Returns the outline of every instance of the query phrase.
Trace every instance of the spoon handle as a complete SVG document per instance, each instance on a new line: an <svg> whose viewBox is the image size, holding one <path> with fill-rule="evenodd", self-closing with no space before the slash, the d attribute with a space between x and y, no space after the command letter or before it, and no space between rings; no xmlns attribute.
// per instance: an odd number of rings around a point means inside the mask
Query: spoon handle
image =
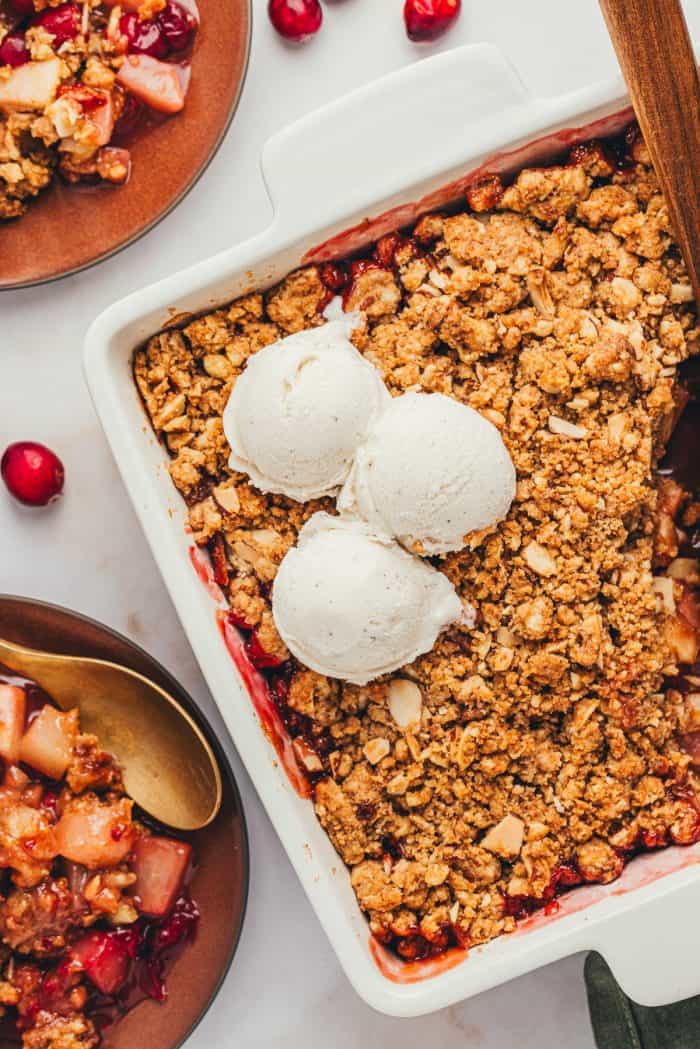
<svg viewBox="0 0 700 1049"><path fill-rule="evenodd" d="M687 266L696 301L700 304L700 80L686 21L679 0L599 0L660 184L665 195L676 237Z"/></svg>
<svg viewBox="0 0 700 1049"><path fill-rule="evenodd" d="M0 638L0 663L17 674L36 682L49 694L57 705L63 709L70 709L75 703L71 701L71 697L64 699L66 675L60 665L61 660L67 660L68 657L58 657L24 647Z"/></svg>

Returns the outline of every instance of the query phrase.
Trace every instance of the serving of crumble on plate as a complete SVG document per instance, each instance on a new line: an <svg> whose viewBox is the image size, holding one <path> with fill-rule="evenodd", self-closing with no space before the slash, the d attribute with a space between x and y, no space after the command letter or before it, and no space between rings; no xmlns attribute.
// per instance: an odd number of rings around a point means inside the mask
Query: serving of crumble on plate
<svg viewBox="0 0 700 1049"><path fill-rule="evenodd" d="M152 425L171 455L171 477L187 503L193 539L211 555L214 574L230 605L228 624L244 631L248 661L265 676L272 702L292 742L297 775L307 783L319 819L348 868L353 888L375 936L410 961L489 941L576 884L614 881L637 851L700 841L697 767L700 763L699 479L678 441L697 440L697 371L687 362L700 348L692 291L644 143L633 126L619 139L579 146L553 166L524 170L505 183L495 176L470 189L458 209L423 216L413 229L384 237L362 258L300 269L263 294L255 293L150 339L134 358L135 377ZM293 660L274 626L269 597L278 567L312 513L335 510L331 499L301 503L259 491L231 468L221 419L233 385L253 353L287 335L323 323L323 311L335 294L365 319L351 341L378 370L392 395L413 391L445 394L473 407L498 428L517 469L517 495L505 521L470 537L464 550L432 559L476 612L476 626L452 625L430 651L396 673L361 687L324 677Z"/></svg>
<svg viewBox="0 0 700 1049"><path fill-rule="evenodd" d="M183 109L189 76L189 58L199 19L196 6L189 0L184 5L174 0L150 0L146 3L87 0L83 3L24 0L2 0L0 7L0 221L18 218L25 212L29 202L51 183L56 171L69 183L87 181L122 184L130 177L131 154L124 144L147 114L173 115Z"/></svg>
<svg viewBox="0 0 700 1049"><path fill-rule="evenodd" d="M166 978L179 954L194 940L201 913L188 891L195 861L192 845L139 812L125 791L120 767L95 736L81 731L78 710L61 712L40 687L0 666L0 997L0 1042L21 1038L22 1049L96 1049L104 1030L145 999L166 1002Z"/></svg>

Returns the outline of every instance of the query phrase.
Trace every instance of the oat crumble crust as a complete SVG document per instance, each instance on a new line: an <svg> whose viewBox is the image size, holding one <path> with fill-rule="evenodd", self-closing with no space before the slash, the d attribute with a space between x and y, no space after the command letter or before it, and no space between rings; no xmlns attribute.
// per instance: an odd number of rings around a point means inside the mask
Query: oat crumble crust
<svg viewBox="0 0 700 1049"><path fill-rule="evenodd" d="M417 662L364 688L340 683L288 662L283 697L300 756L313 776L315 812L351 873L352 886L375 934L407 959L491 939L514 928L517 918L569 884L615 880L629 854L641 845L688 844L700 839L696 773L678 741L690 717L680 692L661 686L683 660L695 662L698 642L673 612L683 587L675 582L657 595L651 576L678 554L673 517L681 503L697 521L699 505L656 480L653 470L674 423L677 364L700 350L700 338L688 277L671 234L668 215L642 139L630 128L620 159L605 143L576 148L563 166L525 170L508 186L492 178L469 191L466 210L423 216L409 236L383 238L370 261L351 264L344 304L367 318L352 341L377 366L393 395L413 389L448 394L476 408L499 428L517 466L518 494L506 522L471 538L465 551L434 560L479 612L476 630L453 627ZM304 521L319 509L335 512L328 499L302 505L277 495L263 495L230 469L221 418L230 390L252 354L283 336L317 324L343 269L311 266L294 272L265 295L250 294L179 329L155 335L135 357L135 378L154 428L172 454L171 477L187 502L194 541L208 547L232 608L269 655L285 661L290 656L275 629L269 606L270 583ZM394 718L397 680L416 682L419 721L401 729Z"/></svg>

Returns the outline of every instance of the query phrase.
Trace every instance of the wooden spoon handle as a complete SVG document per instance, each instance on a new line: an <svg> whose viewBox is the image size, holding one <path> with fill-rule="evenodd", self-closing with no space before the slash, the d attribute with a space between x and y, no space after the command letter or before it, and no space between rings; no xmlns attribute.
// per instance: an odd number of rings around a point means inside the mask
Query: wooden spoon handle
<svg viewBox="0 0 700 1049"><path fill-rule="evenodd" d="M700 305L700 79L687 26L679 0L599 0L628 87L637 117L668 205L672 223L688 269L696 300Z"/></svg>

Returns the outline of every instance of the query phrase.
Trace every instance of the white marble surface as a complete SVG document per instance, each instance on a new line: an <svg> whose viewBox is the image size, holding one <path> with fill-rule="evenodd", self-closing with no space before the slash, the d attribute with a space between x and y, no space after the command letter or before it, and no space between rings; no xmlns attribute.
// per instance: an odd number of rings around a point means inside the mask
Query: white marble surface
<svg viewBox="0 0 700 1049"><path fill-rule="evenodd" d="M315 40L298 49L281 43L266 21L266 0L252 0L256 15L250 70L240 109L218 156L193 192L152 234L117 257L81 275L44 288L0 294L0 448L16 439L44 440L62 456L67 469L67 491L61 503L45 512L22 512L0 493L0 589L65 604L105 621L147 647L178 676L210 713L213 706L135 519L92 410L81 373L81 343L88 324L103 307L124 294L262 229L271 212L257 164L263 141L283 124L360 84L435 50L411 45L404 36L401 17L402 0L327 0L324 30ZM193 1049L234 1044L249 1049L358 1049L380 1049L399 1042L408 1049L432 1045L481 1049L593 1049L579 960L575 957L436 1015L412 1021L393 1020L375 1014L356 997L342 974L229 741L249 821L252 856L252 886L247 921L235 965L215 1005L189 1044ZM547 95L613 75L615 62L595 0L465 0L461 21L439 47L486 40L499 44L534 90ZM700 0L685 0L694 35L700 36Z"/></svg>

